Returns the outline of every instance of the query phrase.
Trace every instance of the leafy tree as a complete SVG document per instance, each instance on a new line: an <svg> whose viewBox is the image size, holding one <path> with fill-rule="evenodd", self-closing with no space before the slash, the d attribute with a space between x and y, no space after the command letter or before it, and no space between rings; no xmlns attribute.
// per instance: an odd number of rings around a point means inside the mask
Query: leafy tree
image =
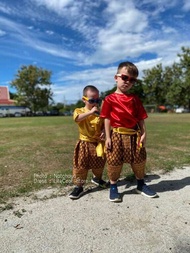
<svg viewBox="0 0 190 253"><path fill-rule="evenodd" d="M167 105L175 105L187 107L190 110L190 48L181 47L182 53L178 55L179 59L179 63L174 63L171 67L167 67L163 68L161 64L156 66L151 69L145 70L143 71L144 75L143 80L143 87L145 98L146 104Z"/></svg>
<svg viewBox="0 0 190 253"><path fill-rule="evenodd" d="M132 87L128 92L129 94L133 93L131 94L135 94L140 98L143 103L144 103L145 99L145 95L143 87L143 83L142 80L138 79L138 80Z"/></svg>
<svg viewBox="0 0 190 253"><path fill-rule="evenodd" d="M168 87L168 91L166 95L167 100L170 104L177 105L182 105L181 102L181 96L183 92L183 90L181 86L183 81L182 80L182 69L177 65L179 64L174 63L171 68L167 67L167 71L168 70L170 74L170 78L168 80L170 79L170 83Z"/></svg>
<svg viewBox="0 0 190 253"><path fill-rule="evenodd" d="M38 111L39 110L46 110L49 104L49 101L52 100L52 96L53 94L50 87L52 83L51 82L50 80L51 76L51 71L48 71L44 69L31 65L27 66L22 66L21 68L16 75L16 78L10 83L13 88L14 86L17 90L17 94L16 98L19 105L23 105L28 107L29 108L34 112Z"/></svg>
<svg viewBox="0 0 190 253"><path fill-rule="evenodd" d="M113 88L104 92L102 92L101 91L100 96L103 100L107 95L114 93L116 89L116 85L113 85Z"/></svg>
<svg viewBox="0 0 190 253"><path fill-rule="evenodd" d="M189 109L190 111L190 48L187 48L183 47L181 48L182 52L181 54L178 54L179 59L179 63L174 63L172 67L173 73L173 82L171 88L171 89L168 94L168 98L174 103L179 106L183 106Z"/></svg>
<svg viewBox="0 0 190 253"><path fill-rule="evenodd" d="M84 102L82 100L78 100L76 104L75 103L75 108L79 108L84 106ZM73 106L72 109L74 109Z"/></svg>
<svg viewBox="0 0 190 253"><path fill-rule="evenodd" d="M15 95L15 94L9 91L9 95L10 99L14 99Z"/></svg>
<svg viewBox="0 0 190 253"><path fill-rule="evenodd" d="M162 64L160 64L151 69L145 70L142 72L144 73L143 80L142 79L143 84L144 96L146 97L145 101L147 104L151 104L162 105L166 103L166 93L168 88L164 81L166 76L165 76Z"/></svg>

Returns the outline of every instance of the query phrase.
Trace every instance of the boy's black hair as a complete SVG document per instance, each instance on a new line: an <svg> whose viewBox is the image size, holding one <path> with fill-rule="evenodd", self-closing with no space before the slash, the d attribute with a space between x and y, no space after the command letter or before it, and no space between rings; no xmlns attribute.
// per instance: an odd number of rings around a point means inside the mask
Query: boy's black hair
<svg viewBox="0 0 190 253"><path fill-rule="evenodd" d="M95 91L99 93L99 91L95 86L91 85L86 85L88 86L84 87L83 92L83 96L86 96L87 91L90 90Z"/></svg>
<svg viewBox="0 0 190 253"><path fill-rule="evenodd" d="M121 62L118 66L117 73L119 73L120 69L124 67L126 67L129 73L130 74L134 76L138 76L139 72L138 69L135 64L131 63L133 62L125 61L127 62Z"/></svg>

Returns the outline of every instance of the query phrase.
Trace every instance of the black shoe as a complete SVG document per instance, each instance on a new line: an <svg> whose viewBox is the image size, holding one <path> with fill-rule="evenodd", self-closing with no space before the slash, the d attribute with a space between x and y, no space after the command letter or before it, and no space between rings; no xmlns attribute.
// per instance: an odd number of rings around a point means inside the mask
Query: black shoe
<svg viewBox="0 0 190 253"><path fill-rule="evenodd" d="M75 187L73 191L70 193L69 198L74 199L78 199L83 193L83 187Z"/></svg>
<svg viewBox="0 0 190 253"><path fill-rule="evenodd" d="M101 179L100 180L95 177L94 176L91 180L91 182L98 186L100 186L102 188L107 188L108 187L108 183L105 181Z"/></svg>

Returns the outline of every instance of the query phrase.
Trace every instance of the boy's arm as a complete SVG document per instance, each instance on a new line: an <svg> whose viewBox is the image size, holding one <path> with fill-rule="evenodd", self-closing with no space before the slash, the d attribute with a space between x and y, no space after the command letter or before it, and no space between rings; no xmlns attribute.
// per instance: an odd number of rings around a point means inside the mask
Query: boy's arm
<svg viewBox="0 0 190 253"><path fill-rule="evenodd" d="M85 120L84 119L98 111L98 109L95 105L90 111L83 113L80 114L76 117L75 121L78 122Z"/></svg>
<svg viewBox="0 0 190 253"><path fill-rule="evenodd" d="M140 129L141 133L141 136L140 143L142 143L143 148L146 144L146 128L145 121L144 120L140 120L138 124L139 124Z"/></svg>
<svg viewBox="0 0 190 253"><path fill-rule="evenodd" d="M111 142L110 131L111 133L110 119L106 118L105 118L104 122L105 130L106 139L105 144L106 148L109 149L111 148Z"/></svg>

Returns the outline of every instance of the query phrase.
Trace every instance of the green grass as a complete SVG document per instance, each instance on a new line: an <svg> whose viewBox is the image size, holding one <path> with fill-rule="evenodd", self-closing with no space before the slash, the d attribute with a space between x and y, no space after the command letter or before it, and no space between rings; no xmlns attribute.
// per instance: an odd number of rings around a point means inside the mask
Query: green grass
<svg viewBox="0 0 190 253"><path fill-rule="evenodd" d="M52 185L53 186L63 186L71 182L72 162L73 151L75 143L78 137L77 127L74 123L71 117L35 117L31 118L8 118L0 119L0 129L1 133L0 146L0 188L1 190L0 197L6 197L16 196L34 189L38 189ZM60 177L59 181L56 177Z"/></svg>
<svg viewBox="0 0 190 253"><path fill-rule="evenodd" d="M21 195L37 189L46 188L50 186L55 187L62 187L72 184L72 164L73 152L78 135L77 125L73 121L72 117L31 117L27 118L4 118L0 119L0 129L1 133L0 144L0 194L1 202L8 198ZM185 165L190 165L189 145L190 135L190 114L149 114L149 118L146 121L147 131L148 135L147 140L147 149L148 157L146 171L155 171L162 170L167 172L175 168L179 168ZM132 175L129 166L125 165L122 175L128 175L131 179ZM107 177L106 169L103 176Z"/></svg>
<svg viewBox="0 0 190 253"><path fill-rule="evenodd" d="M146 120L148 137L147 144L147 151L148 155L147 168L149 170L162 170L167 171L171 170L176 167L181 167L185 165L190 165L190 157L189 153L190 149L189 147L190 133L190 114L150 114L148 119Z"/></svg>

